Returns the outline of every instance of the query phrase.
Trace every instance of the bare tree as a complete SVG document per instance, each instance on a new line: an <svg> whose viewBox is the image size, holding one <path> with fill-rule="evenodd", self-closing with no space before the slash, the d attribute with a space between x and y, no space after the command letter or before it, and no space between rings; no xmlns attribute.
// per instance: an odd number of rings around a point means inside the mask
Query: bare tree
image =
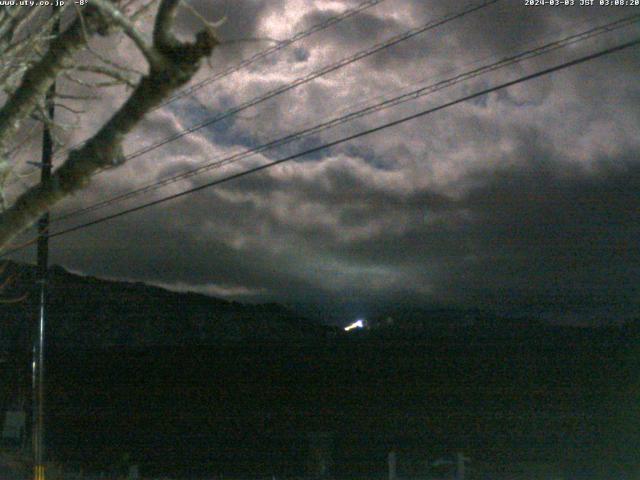
<svg viewBox="0 0 640 480"><path fill-rule="evenodd" d="M6 248L14 238L64 198L86 186L97 171L118 166L124 161L122 143L128 133L155 107L193 77L202 62L219 42L214 31L215 25L204 22L202 30L190 41L179 40L174 32L176 14L183 0L152 0L148 3L141 3L137 0L89 0L86 5L68 2L74 6L58 7L55 16L38 14L38 8L13 7L0 10L0 86L4 91L4 100L0 108L0 191L13 174L12 154L20 145L18 133L26 123L37 121L56 129L65 128L49 118L45 95L57 78L62 77L77 84L97 88L107 88L114 85L126 85L130 87L128 98L94 135L81 145L69 151L48 182L27 188L9 205L3 205L0 215L0 251ZM91 43L92 38L118 35L127 37L143 56L147 64L146 71L138 73L93 49ZM68 95L58 92L53 101L62 108L75 113L74 102L90 100L79 95ZM140 24L140 17L155 13L152 31L147 36ZM63 22L59 33L55 33L54 22ZM82 75L90 75L93 80L89 86ZM96 61L84 62L85 57L91 57Z"/></svg>

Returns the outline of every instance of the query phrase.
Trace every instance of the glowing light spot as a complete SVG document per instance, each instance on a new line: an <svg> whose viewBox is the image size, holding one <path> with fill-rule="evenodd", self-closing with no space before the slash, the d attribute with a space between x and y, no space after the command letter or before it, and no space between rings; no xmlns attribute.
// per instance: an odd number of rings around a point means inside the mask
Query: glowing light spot
<svg viewBox="0 0 640 480"><path fill-rule="evenodd" d="M345 331L349 331L358 328L362 328L364 327L364 323L363 320L359 320L355 322L344 328Z"/></svg>

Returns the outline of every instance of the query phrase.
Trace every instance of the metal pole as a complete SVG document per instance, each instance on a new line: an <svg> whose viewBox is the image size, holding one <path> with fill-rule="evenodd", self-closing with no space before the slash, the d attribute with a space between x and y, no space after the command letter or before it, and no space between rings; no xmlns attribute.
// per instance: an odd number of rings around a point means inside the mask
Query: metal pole
<svg viewBox="0 0 640 480"><path fill-rule="evenodd" d="M49 213L47 212L38 220L37 269L39 288L39 311L33 346L32 378L33 394L33 432L34 480L45 480L45 456L44 401L45 397L44 386L44 354L47 311L48 253L48 241ZM43 129L41 176L41 184L47 183L51 179L53 150L53 140L49 125L45 123ZM55 81L46 94L47 111L51 121L54 117ZM53 30L54 35L59 34L59 22L55 23Z"/></svg>
<svg viewBox="0 0 640 480"><path fill-rule="evenodd" d="M456 480L465 480L465 463L469 461L470 459L464 456L465 455L461 452L456 453Z"/></svg>
<svg viewBox="0 0 640 480"><path fill-rule="evenodd" d="M392 449L388 454L388 480L397 480L397 455L395 449Z"/></svg>

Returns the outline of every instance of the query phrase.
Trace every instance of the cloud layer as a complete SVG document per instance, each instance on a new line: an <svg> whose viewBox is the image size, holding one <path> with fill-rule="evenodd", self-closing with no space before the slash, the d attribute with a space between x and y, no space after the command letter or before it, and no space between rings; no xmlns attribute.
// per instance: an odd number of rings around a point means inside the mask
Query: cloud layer
<svg viewBox="0 0 640 480"><path fill-rule="evenodd" d="M637 252L640 204L640 87L637 81L640 59L636 48L504 90L259 173L52 241L52 260L87 274L140 280L248 300L270 300L354 315L401 303L416 305L446 304L575 321L638 316L640 261ZM302 129L337 115L460 73L515 53L635 12L630 9L525 7L518 2L500 2L361 60L143 156L97 180L85 194L66 203L66 211ZM126 143L129 153L406 30L465 8L454 1L388 0L154 112ZM264 153L165 188L143 199L163 196L342 137L516 77L639 36L636 25L470 81L441 92L313 136L303 142ZM272 1L230 1L221 35L225 39L283 39L333 16L356 2L282 0ZM269 45L263 40L223 45L211 60L221 70ZM211 21L224 15L224 2L192 1L192 5ZM198 28L198 20L186 14L178 22L184 35ZM101 101L96 119L102 118L118 96ZM123 44L118 52L126 59L130 49ZM196 82L213 74L205 67ZM88 128L75 133L79 140Z"/></svg>

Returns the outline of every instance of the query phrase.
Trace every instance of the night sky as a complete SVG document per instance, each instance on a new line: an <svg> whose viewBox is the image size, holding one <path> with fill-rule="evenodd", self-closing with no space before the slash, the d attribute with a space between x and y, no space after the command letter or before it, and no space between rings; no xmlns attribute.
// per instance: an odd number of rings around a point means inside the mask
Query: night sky
<svg viewBox="0 0 640 480"><path fill-rule="evenodd" d="M511 315L533 315L558 321L581 322L623 319L639 315L640 154L640 49L636 47L506 89L217 187L52 240L50 261L84 274L152 283L180 290L192 290L241 301L274 301L343 318L345 322L398 306L481 308ZM55 209L54 216L266 142L339 115L498 60L509 55L639 12L640 7L559 7L525 6L522 0L503 0L317 79L131 161L123 167L101 174L86 191ZM153 112L124 143L128 154L404 31L482 2L407 0L388 0ZM346 124L292 145L262 153L121 204L53 225L59 229L219 178L446 102L484 88L639 37L637 24L480 77L409 103ZM191 5L209 20L229 17L218 33L223 40L262 39L220 46L194 81L198 82L272 45L268 39L283 40L355 5L357 1L261 0L192 0ZM88 104L79 126L64 134L70 146L84 139L102 123L125 98L125 89L102 90L100 99ZM140 69L144 64L128 41L94 40L94 47ZM196 17L184 11L177 26L185 38L201 27ZM20 158L22 164L38 152L38 136ZM76 93L79 88L61 79L58 90ZM15 258L34 260L31 252Z"/></svg>

